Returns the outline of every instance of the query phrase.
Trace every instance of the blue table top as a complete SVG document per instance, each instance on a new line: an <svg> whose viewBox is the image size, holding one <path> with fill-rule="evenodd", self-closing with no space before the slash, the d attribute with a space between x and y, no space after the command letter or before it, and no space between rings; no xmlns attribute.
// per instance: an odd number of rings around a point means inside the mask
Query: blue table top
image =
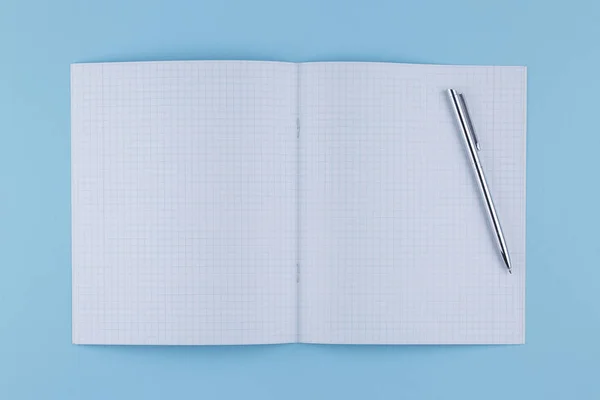
<svg viewBox="0 0 600 400"><path fill-rule="evenodd" d="M0 6L0 295L0 399L151 399L180 398L313 399L317 398L497 399L600 399L598 379L600 352L600 256L597 170L600 138L598 127L600 36L600 3L589 1L549 2L513 0L498 2L432 0L420 2L346 0L289 2L274 0L171 1L147 0L81 2L73 0L4 0ZM290 61L343 60L475 64L528 65L527 284L527 344L522 346L323 346L301 345L210 347L89 347L71 345L70 154L69 66L72 62L177 59L257 59Z"/></svg>

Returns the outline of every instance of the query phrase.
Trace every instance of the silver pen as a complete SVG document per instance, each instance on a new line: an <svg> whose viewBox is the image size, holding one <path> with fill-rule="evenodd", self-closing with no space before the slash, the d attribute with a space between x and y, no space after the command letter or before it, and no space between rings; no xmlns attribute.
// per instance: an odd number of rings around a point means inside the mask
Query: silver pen
<svg viewBox="0 0 600 400"><path fill-rule="evenodd" d="M463 95L458 93L453 89L448 89L447 91L460 129L463 134L469 155L478 179L479 185L485 201L490 219L493 225L500 249L501 254L509 273L512 273L512 268L507 246L505 240L498 216L490 192L477 152L481 149L469 115Z"/></svg>

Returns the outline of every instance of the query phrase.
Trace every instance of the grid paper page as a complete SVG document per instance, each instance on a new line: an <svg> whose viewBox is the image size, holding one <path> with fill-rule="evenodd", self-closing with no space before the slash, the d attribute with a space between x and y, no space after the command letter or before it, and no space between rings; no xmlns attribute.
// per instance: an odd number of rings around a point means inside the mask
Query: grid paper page
<svg viewBox="0 0 600 400"><path fill-rule="evenodd" d="M296 341L297 171L297 65L265 62L148 62L136 63L79 64L72 66L72 200L73 270L73 342L84 344L246 344Z"/></svg>
<svg viewBox="0 0 600 400"><path fill-rule="evenodd" d="M300 184L301 276L300 299L300 340L304 342L337 343L412 344L524 343L525 263L525 173L526 69L521 67L486 67L351 63L309 63L300 66L301 167ZM513 264L514 275L507 273L493 236L475 178L445 92L449 87L464 92L482 148L480 155L503 227Z"/></svg>

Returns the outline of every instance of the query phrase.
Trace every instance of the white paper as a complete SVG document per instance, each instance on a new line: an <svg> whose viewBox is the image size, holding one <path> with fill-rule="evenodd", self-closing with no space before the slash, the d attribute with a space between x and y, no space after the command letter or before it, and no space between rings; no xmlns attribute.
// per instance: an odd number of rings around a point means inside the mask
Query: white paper
<svg viewBox="0 0 600 400"><path fill-rule="evenodd" d="M355 63L213 62L74 64L72 72L73 342L85 344L236 344L292 342L329 343L520 343L524 342L525 296L525 170L526 70L520 67L482 67ZM513 276L505 271L444 89L451 87L464 92L482 147L480 155L504 230L514 267Z"/></svg>
<svg viewBox="0 0 600 400"><path fill-rule="evenodd" d="M84 344L240 344L290 342L296 340L297 179L297 65L284 63L218 62L165 62L82 64L72 65L72 168L73 342Z"/></svg>
<svg viewBox="0 0 600 400"><path fill-rule="evenodd" d="M352 63L309 63L300 66L300 164L300 228L301 232L300 341L313 343L432 344L523 343L525 310L525 181L526 69L521 67L487 67ZM514 269L509 276L500 256L465 149L444 90L452 87L464 93L481 146L480 156L505 234Z"/></svg>

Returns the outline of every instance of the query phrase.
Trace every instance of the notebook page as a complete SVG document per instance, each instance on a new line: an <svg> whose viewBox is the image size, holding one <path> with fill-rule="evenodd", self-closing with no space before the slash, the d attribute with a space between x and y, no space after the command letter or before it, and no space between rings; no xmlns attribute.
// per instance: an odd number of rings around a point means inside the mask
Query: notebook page
<svg viewBox="0 0 600 400"><path fill-rule="evenodd" d="M84 344L238 344L296 342L297 149L296 126L297 100L297 65L265 62L146 62L136 63L78 64L72 66L72 168L73 342Z"/></svg>
<svg viewBox="0 0 600 400"><path fill-rule="evenodd" d="M302 131L300 137L300 224L301 236L300 341L315 343L429 344L524 343L525 298L525 175L526 69L521 67L484 67L354 63L313 63L300 65L300 111ZM445 92L448 87L464 92L482 148L479 153L502 224L513 263L513 276L507 273L493 235L472 169Z"/></svg>

